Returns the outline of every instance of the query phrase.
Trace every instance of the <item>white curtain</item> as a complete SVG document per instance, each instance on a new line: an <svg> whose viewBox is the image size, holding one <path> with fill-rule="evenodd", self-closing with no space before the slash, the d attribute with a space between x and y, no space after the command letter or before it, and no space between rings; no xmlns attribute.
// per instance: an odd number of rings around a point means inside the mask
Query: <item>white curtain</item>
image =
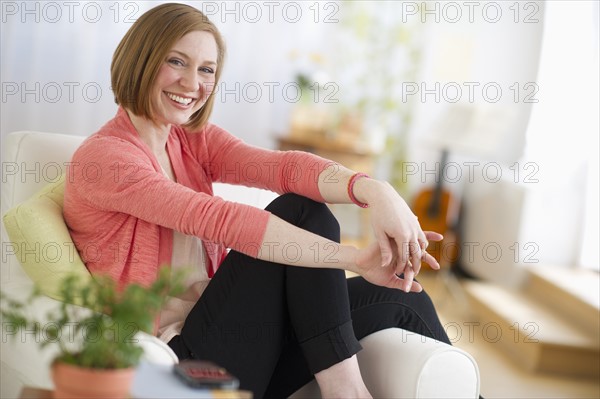
<svg viewBox="0 0 600 399"><path fill-rule="evenodd" d="M547 199L542 203L537 204L538 212L546 210L546 223L528 227L544 243L555 242L555 246L546 245L543 260L572 266L577 265L598 269L599 265L598 252L598 209L599 205L598 194L599 111L598 16L598 1L549 1L545 3L544 34L538 79L539 93L539 102L534 105L527 135L526 160L535 162L538 167L539 189L545 193ZM529 216L524 215L526 223Z"/></svg>

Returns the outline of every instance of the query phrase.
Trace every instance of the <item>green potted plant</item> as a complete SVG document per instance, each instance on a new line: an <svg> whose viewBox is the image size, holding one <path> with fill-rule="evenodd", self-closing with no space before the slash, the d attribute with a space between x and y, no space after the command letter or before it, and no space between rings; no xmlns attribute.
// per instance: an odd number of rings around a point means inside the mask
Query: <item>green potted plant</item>
<svg viewBox="0 0 600 399"><path fill-rule="evenodd" d="M42 348L52 345L58 346L58 354L52 364L51 374L55 385L54 398L128 398L135 369L144 351L136 343L135 334L140 331L152 333L156 317L167 297L179 294L182 290L181 275L172 277L168 268L162 268L154 284L148 287L132 284L120 290L114 280L108 277L96 277L83 282L75 276L68 276L61 283L60 290L64 300L61 305L47 314L47 321L35 320L28 316L27 309L38 298L46 296L36 287L26 301L15 301L0 293L1 304L0 311L4 323L11 323L15 331L26 330L28 334L36 334ZM76 302L80 307L71 305Z"/></svg>

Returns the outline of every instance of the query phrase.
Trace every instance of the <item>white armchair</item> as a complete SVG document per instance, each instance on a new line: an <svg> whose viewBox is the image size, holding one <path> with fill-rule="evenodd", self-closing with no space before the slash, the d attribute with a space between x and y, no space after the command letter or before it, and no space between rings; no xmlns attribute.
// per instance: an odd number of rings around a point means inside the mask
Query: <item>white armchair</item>
<svg viewBox="0 0 600 399"><path fill-rule="evenodd" d="M375 333L361 340L364 350L357 354L365 383L375 397L413 398L476 398L479 394L479 370L473 358L462 350L404 330L392 328ZM2 215L10 209L13 217L16 205L28 201L17 209L35 222L64 224L62 217L62 196L59 188L45 194L41 204L30 200L44 187L56 182L76 149L85 138L59 134L39 132L16 132L6 136L3 145L4 150L2 168ZM58 239L50 249L42 242L28 249L20 248L12 231L10 239L3 224L2 229L2 241L1 290L13 297L26 297L33 286L32 278L47 281L61 277L55 270L74 264L71 253ZM49 365L54 353L50 350L40 351L34 337L25 335L16 340L10 338L11 332L3 323L0 356L1 398L16 398L23 385L50 388ZM273 193L248 188L216 185L216 194L228 199L263 207L274 197ZM146 361L172 365L178 360L169 347L156 338L145 334L138 334L139 343L144 347ZM313 381L291 397L319 397L319 389ZM59 302L49 296L33 310L42 314ZM31 273L23 257L49 261L34 264L44 272ZM4 220L9 230L20 229L11 224L10 215Z"/></svg>

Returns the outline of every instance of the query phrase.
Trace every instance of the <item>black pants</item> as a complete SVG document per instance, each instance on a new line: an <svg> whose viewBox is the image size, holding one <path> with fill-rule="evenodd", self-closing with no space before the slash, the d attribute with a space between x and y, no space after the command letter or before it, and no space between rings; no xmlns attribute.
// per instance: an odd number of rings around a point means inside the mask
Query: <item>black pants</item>
<svg viewBox="0 0 600 399"><path fill-rule="evenodd" d="M290 395L312 379L314 374L352 356L361 349L358 340L374 332L391 327L398 327L448 343L450 342L438 318L430 298L425 292L408 294L401 291L372 285L361 278L346 279L343 271L286 266L259 260L232 251L224 261L198 302L187 317L182 332L169 343L180 359L191 358L211 360L225 367L240 379L242 389L251 390L256 398L265 397L282 398ZM266 209L285 220L304 229L338 242L340 237L339 226L327 206L297 195L286 194L273 201ZM287 252L291 259L296 256L297 247L290 245ZM299 249L311 251L317 247Z"/></svg>

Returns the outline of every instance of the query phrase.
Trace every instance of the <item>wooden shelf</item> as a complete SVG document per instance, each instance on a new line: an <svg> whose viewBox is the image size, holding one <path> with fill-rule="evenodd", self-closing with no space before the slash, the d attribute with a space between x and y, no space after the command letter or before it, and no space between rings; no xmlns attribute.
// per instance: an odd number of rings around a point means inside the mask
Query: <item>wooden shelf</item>
<svg viewBox="0 0 600 399"><path fill-rule="evenodd" d="M359 156L367 156L369 157L377 155L366 144L362 143L352 142L345 140L329 139L326 137L320 137L308 136L304 137L286 136L278 136L277 139L280 147L285 147L296 148L303 147L309 150L311 149L315 151L327 151L348 154L353 154Z"/></svg>

